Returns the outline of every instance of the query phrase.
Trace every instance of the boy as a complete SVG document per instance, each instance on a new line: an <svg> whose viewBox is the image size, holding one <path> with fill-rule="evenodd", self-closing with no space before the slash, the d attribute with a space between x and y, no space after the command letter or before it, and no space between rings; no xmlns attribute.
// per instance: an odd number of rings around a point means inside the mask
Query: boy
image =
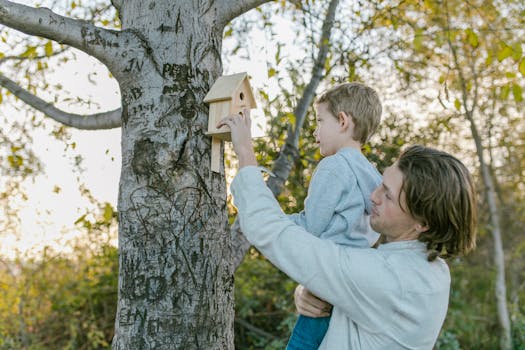
<svg viewBox="0 0 525 350"><path fill-rule="evenodd" d="M378 235L369 229L367 218L371 212L370 195L381 182L381 176L371 163L361 154L361 148L376 130L380 122L382 109L378 95L373 89L363 84L354 82L336 85L323 93L315 103L317 125L314 135L323 157L312 177L302 212L290 215L290 219L310 233L323 239L328 239L342 245L365 248L370 246L378 239ZM330 317L312 318L300 314L286 349L288 350L318 349L327 331Z"/></svg>

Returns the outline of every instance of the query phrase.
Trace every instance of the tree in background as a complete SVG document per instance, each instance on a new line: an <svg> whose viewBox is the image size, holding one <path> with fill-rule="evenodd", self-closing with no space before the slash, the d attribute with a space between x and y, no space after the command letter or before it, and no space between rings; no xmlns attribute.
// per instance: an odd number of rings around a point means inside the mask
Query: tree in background
<svg viewBox="0 0 525 350"><path fill-rule="evenodd" d="M471 3L460 1L449 1L441 2L425 1L423 5L408 1L400 4L390 18L380 18L385 23L393 26L401 39L398 43L399 50L391 53L391 57L406 77L407 81L427 93L439 92L437 99L440 103L437 122L448 128L454 128L457 152L464 152L468 145L463 139L469 139L473 142L485 200L482 205L488 212L487 228L492 233L494 250L494 267L496 271L495 293L498 317L502 335L500 345L503 350L512 348L510 319L508 314L504 255L501 225L501 205L497 200L495 175L492 169L498 166L498 160L505 155L505 150L498 145L498 140L508 126L523 118L517 111L523 107L522 85L525 74L525 60L522 55L523 37L523 17L515 14L523 14L524 8L522 2L507 2L503 4L496 2ZM453 148L454 142L450 138L439 142ZM464 121L471 133L465 133ZM509 100L511 90L514 102ZM414 39L407 43L406 37Z"/></svg>

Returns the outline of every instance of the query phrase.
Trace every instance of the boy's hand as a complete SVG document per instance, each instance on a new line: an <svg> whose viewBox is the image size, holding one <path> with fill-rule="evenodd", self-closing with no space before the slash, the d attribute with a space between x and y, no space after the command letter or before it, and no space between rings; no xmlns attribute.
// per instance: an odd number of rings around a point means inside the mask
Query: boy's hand
<svg viewBox="0 0 525 350"><path fill-rule="evenodd" d="M330 316L330 312L332 308L332 305L318 298L314 295L309 292L304 286L298 285L295 290L294 295L294 299L296 308L298 313L305 316L316 318L321 317L325 317Z"/></svg>
<svg viewBox="0 0 525 350"><path fill-rule="evenodd" d="M257 165L257 163L253 149L251 138L251 121L249 109L244 109L241 114L230 115L220 120L217 124L217 128L227 125L231 131L231 137L234 150L239 160L239 168L250 165Z"/></svg>

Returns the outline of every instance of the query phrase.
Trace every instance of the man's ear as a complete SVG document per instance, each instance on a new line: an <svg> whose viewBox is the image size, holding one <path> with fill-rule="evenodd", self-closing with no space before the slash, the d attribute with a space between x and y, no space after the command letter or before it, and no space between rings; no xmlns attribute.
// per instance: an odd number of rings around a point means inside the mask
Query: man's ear
<svg viewBox="0 0 525 350"><path fill-rule="evenodd" d="M429 230L430 227L428 225L421 223L417 223L416 226L416 231L419 233L425 232Z"/></svg>
<svg viewBox="0 0 525 350"><path fill-rule="evenodd" d="M350 116L349 116L344 112L342 111L338 113L338 119L339 123L343 130L345 130L353 126L353 122Z"/></svg>

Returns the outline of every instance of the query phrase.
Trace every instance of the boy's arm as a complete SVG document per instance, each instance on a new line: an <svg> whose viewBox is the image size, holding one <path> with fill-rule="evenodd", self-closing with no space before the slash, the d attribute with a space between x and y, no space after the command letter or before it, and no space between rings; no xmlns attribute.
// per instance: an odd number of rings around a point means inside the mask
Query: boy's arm
<svg viewBox="0 0 525 350"><path fill-rule="evenodd" d="M330 223L337 214L337 207L342 202L342 198L345 193L352 193L352 186L356 185L354 178L348 178L344 183L336 172L332 159L324 159L319 165L313 175L309 186L308 195L304 204L304 210L291 219L297 224L303 227L309 232L318 236L323 232L327 230ZM346 200L351 200L347 197Z"/></svg>

